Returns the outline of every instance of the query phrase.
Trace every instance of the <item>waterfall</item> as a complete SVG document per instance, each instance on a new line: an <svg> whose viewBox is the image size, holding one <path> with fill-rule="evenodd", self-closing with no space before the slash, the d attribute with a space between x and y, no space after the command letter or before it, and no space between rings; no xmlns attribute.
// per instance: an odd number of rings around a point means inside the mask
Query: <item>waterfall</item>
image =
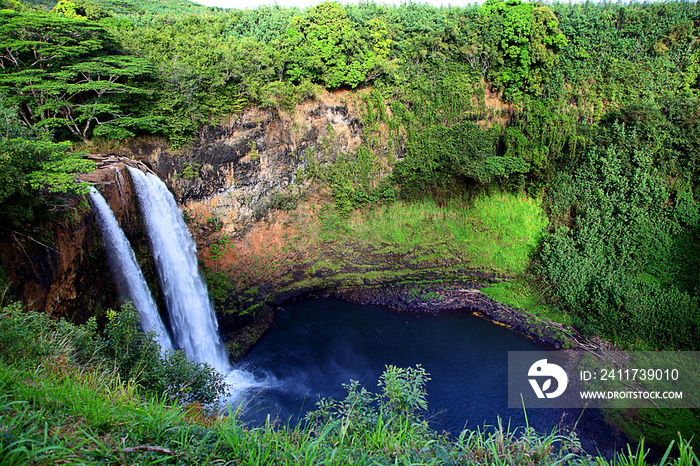
<svg viewBox="0 0 700 466"><path fill-rule="evenodd" d="M165 327L161 319L156 305L138 264L132 248L111 209L100 193L93 187L90 191L90 198L102 236L110 267L120 295L124 299L130 299L138 311L142 327L145 331L154 330L162 351L172 349L172 343Z"/></svg>
<svg viewBox="0 0 700 466"><path fill-rule="evenodd" d="M231 370L227 355L219 338L218 325L205 283L199 272L195 243L184 221L174 198L162 181L157 177L134 168L129 167L139 201L159 276L162 291L164 295L170 318L171 327L176 346L183 349L188 357L198 362L207 363L218 371L225 374L232 372L228 378L236 381L235 385L245 385L245 381L240 380L245 373Z"/></svg>
<svg viewBox="0 0 700 466"><path fill-rule="evenodd" d="M172 350L176 347L184 350L186 355L197 362L205 363L224 374L232 395L226 400L221 400L222 408L226 403L235 401L248 388L270 386L269 378L257 382L249 371L232 369L218 334L218 326L205 283L199 272L195 244L172 195L162 181L153 175L146 175L140 170L129 167L140 205L169 315L173 342L160 316L132 249L108 204L95 188L91 188L90 197L102 234L109 261L120 295L131 300L139 312L142 327L146 330L154 330L163 351Z"/></svg>

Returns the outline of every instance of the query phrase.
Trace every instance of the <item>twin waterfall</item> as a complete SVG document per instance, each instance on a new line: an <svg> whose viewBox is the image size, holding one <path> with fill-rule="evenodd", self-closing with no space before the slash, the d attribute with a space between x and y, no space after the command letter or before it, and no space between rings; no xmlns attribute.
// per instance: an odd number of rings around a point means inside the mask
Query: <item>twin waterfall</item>
<svg viewBox="0 0 700 466"><path fill-rule="evenodd" d="M230 368L228 358L219 338L218 327L213 308L209 299L207 288L199 272L195 244L173 196L162 181L152 174L146 174L139 169L128 167L136 190L158 273L160 283L166 302L176 346L183 349L188 356L198 362L207 362L219 372L226 373Z"/></svg>
<svg viewBox="0 0 700 466"><path fill-rule="evenodd" d="M98 191L93 188L90 195L102 234L110 265L121 296L132 301L138 310L144 330L155 330L163 351L175 348L182 349L188 357L198 362L206 363L225 375L233 394L254 385L252 375L246 372L232 369L218 333L218 325L205 283L199 272L195 244L172 195L160 178L129 166L130 172L136 191L157 270L161 289L164 295L170 323L170 334L162 321L131 247L110 208Z"/></svg>

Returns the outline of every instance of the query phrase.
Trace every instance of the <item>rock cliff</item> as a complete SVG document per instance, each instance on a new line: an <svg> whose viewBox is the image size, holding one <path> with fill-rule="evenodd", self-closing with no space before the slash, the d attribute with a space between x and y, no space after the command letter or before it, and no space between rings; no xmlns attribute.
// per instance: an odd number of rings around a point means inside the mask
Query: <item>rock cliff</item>
<svg viewBox="0 0 700 466"><path fill-rule="evenodd" d="M91 208L86 199L71 199L67 211L39 229L26 231L4 230L1 239L2 245L1 260L10 282L10 293L25 302L30 308L83 323L96 309L105 309L116 305L117 296L110 274L99 231ZM131 181L124 165L114 164L80 177L84 181L93 183L100 191L114 212L120 224L136 249L142 251L148 246L142 233L143 228ZM153 276L153 271L146 260L142 265L147 275Z"/></svg>
<svg viewBox="0 0 700 466"><path fill-rule="evenodd" d="M134 155L144 155L144 160L169 186L193 222L223 230L224 234L240 234L249 230L253 222L262 218L270 207L284 201L285 196L298 196L305 187L299 175L312 161L331 162L323 149L331 145L335 149L332 153L355 150L362 141L362 130L358 113L349 106L330 94L325 94L322 99L303 104L292 114L254 108L244 111L242 115L227 120L216 126L205 126L191 148L180 153L170 152L162 147L139 148Z"/></svg>

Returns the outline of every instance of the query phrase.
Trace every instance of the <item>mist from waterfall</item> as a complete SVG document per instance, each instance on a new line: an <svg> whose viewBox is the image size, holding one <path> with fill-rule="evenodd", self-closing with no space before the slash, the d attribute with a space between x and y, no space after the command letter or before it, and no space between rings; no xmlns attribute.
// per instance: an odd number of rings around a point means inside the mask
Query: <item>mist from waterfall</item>
<svg viewBox="0 0 700 466"><path fill-rule="evenodd" d="M146 331L154 330L157 336L157 340L161 347L162 351L172 350L173 346L165 326L161 318L156 304L145 280L132 248L111 209L101 194L93 187L90 191L90 198L102 236L110 267L120 296L131 301L138 311L142 328Z"/></svg>

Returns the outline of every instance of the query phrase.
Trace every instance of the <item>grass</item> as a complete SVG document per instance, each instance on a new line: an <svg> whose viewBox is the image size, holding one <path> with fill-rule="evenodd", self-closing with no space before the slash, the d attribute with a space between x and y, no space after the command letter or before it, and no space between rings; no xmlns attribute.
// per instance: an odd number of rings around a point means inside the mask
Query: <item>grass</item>
<svg viewBox="0 0 700 466"><path fill-rule="evenodd" d="M434 259L454 257L460 255L466 258L473 267L481 266L510 275L522 273L530 262L531 256L542 237L547 220L538 200L518 195L502 193L479 197L470 202L454 201L445 206L440 206L432 201L426 201L409 203L397 202L387 205L379 205L369 209L354 211L348 219L331 219L326 215L327 228L323 229L324 239L333 240L339 235L383 248L387 252L410 252L420 248L430 252Z"/></svg>
<svg viewBox="0 0 700 466"><path fill-rule="evenodd" d="M343 285L367 285L367 281L378 284L384 280L393 280L402 277L409 281L415 272L430 270L451 275L462 273L467 280L476 280L468 271L476 269L496 272L509 276L521 274L526 269L542 235L547 222L540 206L540 200L506 193L497 192L467 201L463 200L441 205L428 201L410 203L400 202L354 210L348 218L340 217L330 202L318 204L314 200L299 204L295 210L280 213L276 222L267 224L269 231L259 235L252 235L234 249L241 257L233 257L234 250L228 251L232 265L222 274L226 277L223 288L208 276L219 312L240 312L221 302L225 295L235 295L247 303L256 294L251 291L259 284L268 281L281 284L276 293L316 287ZM294 263L307 263L306 276L291 285L287 283ZM297 241L295 232L307 231L302 240ZM278 258L270 251L283 251ZM324 277L316 276L320 271Z"/></svg>
<svg viewBox="0 0 700 466"><path fill-rule="evenodd" d="M518 276L515 280L496 284L480 289L484 294L494 299L502 304L520 309L526 313L533 316L545 318L568 325L573 325L573 320L571 316L557 307L550 305L546 303L537 289L523 276Z"/></svg>
<svg viewBox="0 0 700 466"><path fill-rule="evenodd" d="M361 431L348 429L341 418L316 426L309 424L292 426L280 425L271 419L262 427L250 428L242 424L235 415L217 416L207 425L188 419L185 408L161 403L156 399L142 399L133 390L127 397L128 385L116 382L93 391L94 403L80 411L67 399L81 391L56 389L42 401L26 397L16 386L3 388L0 406L3 426L0 435L0 461L3 465L38 464L242 464L246 465L385 464L542 465L566 464L579 465L591 464L604 465L646 464L644 450L633 449L611 462L598 458L587 458L574 435L554 431L545 435L530 429L499 425L461 433L456 439L451 440L427 429L424 425L411 418L393 420L380 415L369 429ZM94 415L84 419L81 415L108 404L114 421L108 426L94 425ZM677 454L680 460L665 461L669 465L698 465L697 455L682 441L683 452ZM12 368L3 367L4 377L9 373L27 383L37 383L45 374L32 374L26 371L14 372ZM42 379L44 387L51 387L55 381L47 383Z"/></svg>
<svg viewBox="0 0 700 466"><path fill-rule="evenodd" d="M605 412L607 420L619 426L630 438L637 438L643 434L648 441L656 445L668 443L675 436L681 435L685 438L689 439L688 444L697 447L699 443L697 436L700 431L700 410L696 409L642 409L632 412L625 410L612 409ZM673 436L672 432L678 432Z"/></svg>

